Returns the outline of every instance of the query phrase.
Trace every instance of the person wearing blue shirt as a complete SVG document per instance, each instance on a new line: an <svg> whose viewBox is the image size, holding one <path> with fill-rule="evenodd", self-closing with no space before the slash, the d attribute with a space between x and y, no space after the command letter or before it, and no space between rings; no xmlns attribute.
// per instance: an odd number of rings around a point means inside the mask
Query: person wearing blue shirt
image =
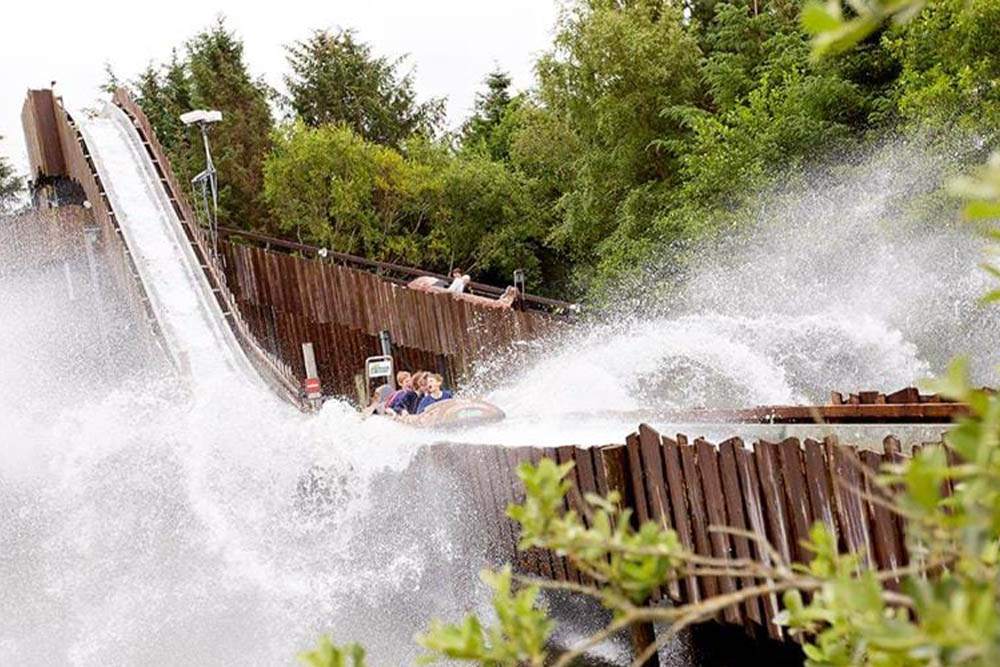
<svg viewBox="0 0 1000 667"><path fill-rule="evenodd" d="M397 381L401 388L391 396L387 403L387 410L392 414L414 414L418 408L419 397L413 386L413 375L402 370L397 376Z"/></svg>
<svg viewBox="0 0 1000 667"><path fill-rule="evenodd" d="M447 390L441 390L441 386L443 379L441 375L435 374L428 374L426 377L427 392L420 400L417 409L417 414L423 413L429 406L437 402L453 398L452 392Z"/></svg>

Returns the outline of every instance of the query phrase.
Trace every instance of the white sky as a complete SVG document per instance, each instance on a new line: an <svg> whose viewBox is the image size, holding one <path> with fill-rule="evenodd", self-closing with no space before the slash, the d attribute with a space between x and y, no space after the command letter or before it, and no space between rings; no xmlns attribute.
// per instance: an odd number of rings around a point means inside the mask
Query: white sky
<svg viewBox="0 0 1000 667"><path fill-rule="evenodd" d="M246 58L253 76L264 75L270 84L281 89L281 77L287 70L282 45L304 38L315 28L355 28L379 55L409 55L406 67L415 67L415 81L419 97L447 96L450 126L457 125L468 111L485 75L496 65L510 72L518 89L531 85L534 57L550 46L559 0L379 0L310 2L295 0L261 3L230 0L151 2L112 0L58 0L36 4L30 0L12 0L4 6L0 29L0 152L12 159L19 171L27 171L27 160L19 114L27 88L47 87L52 79L70 109L93 105L100 96L98 86L105 80L104 63L110 63L119 77L131 79L150 61L167 61L172 47L178 47L222 12L229 26L243 38Z"/></svg>

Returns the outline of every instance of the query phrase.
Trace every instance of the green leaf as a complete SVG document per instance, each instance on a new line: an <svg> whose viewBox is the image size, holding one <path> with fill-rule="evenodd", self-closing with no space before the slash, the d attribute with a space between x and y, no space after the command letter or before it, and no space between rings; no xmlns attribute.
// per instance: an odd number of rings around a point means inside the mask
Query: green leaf
<svg viewBox="0 0 1000 667"><path fill-rule="evenodd" d="M969 220L981 220L996 219L1000 218L1000 201L991 201L982 200L969 202L964 208L963 213L964 217Z"/></svg>
<svg viewBox="0 0 1000 667"><path fill-rule="evenodd" d="M822 3L817 0L811 0L802 7L800 18L801 25L810 34L815 35L836 30L843 25L842 14L838 3Z"/></svg>

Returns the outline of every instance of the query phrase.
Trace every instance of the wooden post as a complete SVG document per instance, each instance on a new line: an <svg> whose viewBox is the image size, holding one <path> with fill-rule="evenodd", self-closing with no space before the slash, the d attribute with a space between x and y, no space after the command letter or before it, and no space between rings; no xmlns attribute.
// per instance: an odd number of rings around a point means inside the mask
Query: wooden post
<svg viewBox="0 0 1000 667"><path fill-rule="evenodd" d="M605 471L605 477L609 491L617 491L620 495L619 507L630 507L634 509L636 505L629 479L629 465L625 446L618 445L600 448L601 461ZM656 639L654 625L650 622L634 624L630 628L630 639L633 651L633 655L637 657L655 643ZM659 667L658 655L654 654L651 658L644 663L644 667ZM633 511L633 521L636 515Z"/></svg>

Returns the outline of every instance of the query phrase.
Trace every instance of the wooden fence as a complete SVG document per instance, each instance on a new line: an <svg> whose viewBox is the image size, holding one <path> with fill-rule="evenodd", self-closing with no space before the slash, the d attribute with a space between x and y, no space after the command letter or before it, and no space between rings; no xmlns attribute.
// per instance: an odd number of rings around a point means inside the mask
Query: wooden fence
<svg viewBox="0 0 1000 667"><path fill-rule="evenodd" d="M238 243L220 241L220 254L224 257L226 280L258 340L296 369L301 368L301 342L313 342L325 393L347 395L353 391L355 374L362 369L365 357L379 353L378 333L386 329L391 335L397 367L411 369L424 368L439 371L452 386L472 369L474 363L509 347L513 341L534 339L566 324L542 312L487 307L447 294L412 290L369 272Z"/></svg>
<svg viewBox="0 0 1000 667"><path fill-rule="evenodd" d="M877 470L883 462L899 461L903 455L897 439L886 436L880 453L839 445L833 437L823 441L788 439L778 442L755 441L750 447L736 437L716 445L699 438L691 442L682 434L670 439L643 424L620 445L586 448L450 446L453 465L459 466L470 497L475 499L476 521L491 531L492 558L511 561L520 572L558 580L589 583L568 559L537 549L517 553L518 526L504 514L506 505L523 501L523 487L515 472L521 462L537 463L542 457L575 464L570 480L575 484L567 498L567 508L586 518L582 502L585 492L604 494L617 489L637 523L655 521L676 531L683 545L698 554L722 558L751 558L767 564L770 556L753 540L708 530L710 526L727 526L747 530L766 538L786 562L807 562L812 556L802 543L814 521L823 521L836 535L841 549L861 555L865 562L879 568L895 568L907 563L902 521L882 505L868 501L853 490L878 495L864 469ZM653 596L653 603L665 599L678 603L704 599L753 585L753 581L721 576L688 578L672 582ZM721 621L745 625L750 632L782 638L782 630L771 622L781 607L775 595L762 599L752 599L723 611Z"/></svg>

